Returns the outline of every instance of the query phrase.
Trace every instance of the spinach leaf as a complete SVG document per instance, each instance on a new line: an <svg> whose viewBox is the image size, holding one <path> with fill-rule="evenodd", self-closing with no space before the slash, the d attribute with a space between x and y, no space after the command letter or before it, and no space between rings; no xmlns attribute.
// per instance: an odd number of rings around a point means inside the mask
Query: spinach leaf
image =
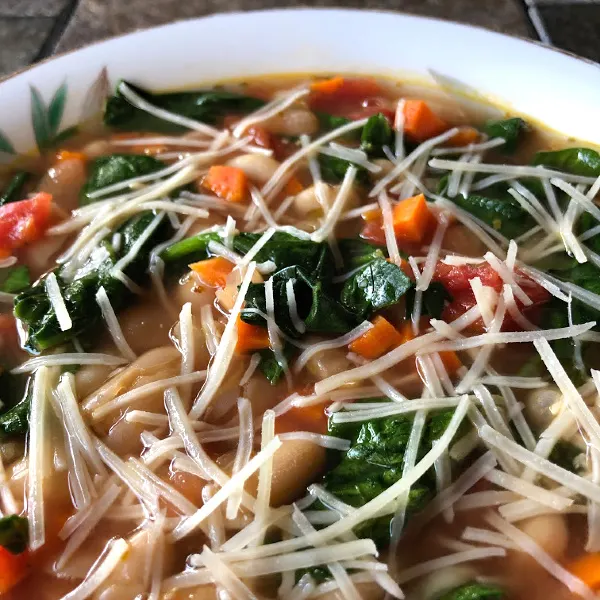
<svg viewBox="0 0 600 600"><path fill-rule="evenodd" d="M388 119L383 114L379 113L370 117L362 129L361 138L361 143L360 148L371 157L381 157L385 156L383 149L384 145L390 147L393 142L394 135Z"/></svg>
<svg viewBox="0 0 600 600"><path fill-rule="evenodd" d="M321 281L316 281L305 274L304 270L298 269L298 275L303 282L310 288L312 295L310 306L310 311L303 318L307 331L315 333L345 333L351 329L356 324L354 315L350 313L336 300L329 296L323 288L325 284Z"/></svg>
<svg viewBox="0 0 600 600"><path fill-rule="evenodd" d="M27 336L26 347L30 352L36 353L66 342L71 341L74 337L89 333L102 322L101 312L96 300L96 293L100 287L104 287L115 311L121 309L131 297L131 291L111 272L116 263L121 257L125 256L154 220L155 216L153 212L145 212L133 218L117 229L121 236L122 242L118 251L112 245L110 241L105 240L95 248L86 263L81 267L73 280L64 280L62 276L62 266L54 270L68 311L73 322L72 328L66 331L62 331L50 302L43 279L17 296L14 303L14 313L27 327ZM164 218L144 243L135 257L124 269L124 274L138 285L146 284L149 254L154 247L168 238L172 230L167 220Z"/></svg>
<svg viewBox="0 0 600 600"><path fill-rule="evenodd" d="M441 282L431 282L427 290L423 291L422 298L421 315L428 315L432 318L440 319L447 302L451 302L453 298ZM407 318L410 318L414 309L414 304L415 290L411 287L406 296L406 306Z"/></svg>
<svg viewBox="0 0 600 600"><path fill-rule="evenodd" d="M505 144L498 149L506 153L513 153L517 148L519 143L525 134L530 128L527 122L520 118L516 117L510 119L490 121L485 124L484 129L485 133L491 138L504 138Z"/></svg>
<svg viewBox="0 0 600 600"><path fill-rule="evenodd" d="M497 198L471 194L466 197L460 194L450 199L456 204L509 238L515 238L532 228L535 224L533 219L518 203L512 196L507 195L502 198Z"/></svg>
<svg viewBox="0 0 600 600"><path fill-rule="evenodd" d="M0 439L3 439L15 436L20 436L26 434L29 429L29 417L31 402L31 397L28 393L19 403L0 415Z"/></svg>
<svg viewBox="0 0 600 600"><path fill-rule="evenodd" d="M299 265L308 272L314 272L323 256L324 251L328 256L333 270L333 264L327 244L322 244L299 238L286 232L277 231L268 241L255 256L255 260L259 263L269 261L275 262L277 269ZM261 236L261 234L249 233L241 233L234 238L233 246L236 251L244 256L251 249Z"/></svg>
<svg viewBox="0 0 600 600"><path fill-rule="evenodd" d="M405 454L413 424L413 417L406 415L395 416L355 423L335 423L330 419L328 429L329 434L349 440L351 445L349 450L344 453L338 463L324 477L323 486L342 501L355 507L360 507L374 498L401 478ZM361 537L372 537L379 547L383 547L389 543L392 516L388 516L369 520L355 529L355 533ZM430 498L435 487L435 475L428 473L411 488L407 509L408 516L422 509ZM420 456L424 455L431 447L434 441L440 437L452 416L452 410L433 414L427 421L419 451Z"/></svg>
<svg viewBox="0 0 600 600"><path fill-rule="evenodd" d="M229 114L235 113L242 114L251 112L264 106L265 102L260 99L222 90L216 90L164 93L153 93L127 82L121 82L117 88L115 95L108 99L104 114L104 122L107 126L135 131L176 132L186 131L185 127L160 119L142 110L135 107L124 97L119 88L124 84L135 93L155 106L188 118L214 125L221 118Z"/></svg>
<svg viewBox="0 0 600 600"><path fill-rule="evenodd" d="M489 584L484 584L476 582L472 582L461 586L443 594L437 600L501 600L506 597L503 589L497 586Z"/></svg>
<svg viewBox="0 0 600 600"><path fill-rule="evenodd" d="M284 367L277 359L274 352L268 348L259 352L261 360L258 366L260 370L271 384L272 385L276 385L284 374ZM283 349L284 358L288 361L291 359L295 352L294 347L290 344L285 343Z"/></svg>
<svg viewBox="0 0 600 600"><path fill-rule="evenodd" d="M352 122L349 118L339 116L331 115L331 114L319 111L316 111L315 114L319 122L320 130L323 131L330 131L341 127ZM356 132L350 132L350 134L354 134Z"/></svg>
<svg viewBox="0 0 600 600"><path fill-rule="evenodd" d="M291 318L287 297L286 283L292 281L299 317L304 321L308 332L321 333L344 333L348 331L356 324L352 316L334 299L323 289L324 283L308 275L299 267L294 266L284 268L273 275L273 289L275 322L282 332L293 338L297 338L301 335L295 328ZM266 304L264 284L251 284L245 297L245 307L241 314L242 321L256 325L266 326L266 322L262 314L266 314Z"/></svg>
<svg viewBox="0 0 600 600"><path fill-rule="evenodd" d="M10 515L0 518L0 545L13 554L19 554L26 550L29 538L28 527L28 519L17 515Z"/></svg>
<svg viewBox="0 0 600 600"><path fill-rule="evenodd" d="M26 289L31 283L29 269L24 265L20 265L7 269L3 280L0 286L1 291L8 293L17 293Z"/></svg>
<svg viewBox="0 0 600 600"><path fill-rule="evenodd" d="M25 171L19 171L13 175L13 176L4 190L0 195L0 206L17 201L24 199L24 185L28 182L32 175Z"/></svg>
<svg viewBox="0 0 600 600"><path fill-rule="evenodd" d="M366 169L348 161L343 159L322 154L319 154L318 158L322 179L330 184L337 184L342 181L349 167L353 165L357 167L356 181L364 185L369 185L369 175Z"/></svg>
<svg viewBox="0 0 600 600"><path fill-rule="evenodd" d="M344 269L350 271L362 266L370 263L379 258L387 258L387 248L374 245L357 238L345 238L338 241L338 246L344 261Z"/></svg>
<svg viewBox="0 0 600 600"><path fill-rule="evenodd" d="M534 156L533 165L540 165L578 175L590 177L596 177L600 176L600 155L597 151L587 148L570 148L557 151L539 152Z"/></svg>
<svg viewBox="0 0 600 600"><path fill-rule="evenodd" d="M405 293L412 287L413 283L397 265L388 262L384 259L378 258L367 265L348 279L343 286L340 297L342 305L349 311L354 314L360 319L369 318L374 312L396 304Z"/></svg>
<svg viewBox="0 0 600 600"><path fill-rule="evenodd" d="M91 193L108 186L136 177L156 172L166 166L163 162L151 156L135 154L114 154L98 157L91 162L89 169L89 177L80 192L80 204L85 205L123 193L120 190L97 199L89 197Z"/></svg>
<svg viewBox="0 0 600 600"><path fill-rule="evenodd" d="M221 238L218 232L212 231L201 233L174 243L166 247L159 256L167 264L187 264L203 260L209 258L208 245L210 241L220 242Z"/></svg>
<svg viewBox="0 0 600 600"><path fill-rule="evenodd" d="M570 442L563 440L558 440L548 457L550 461L567 470L574 473L578 473L582 469L577 467L576 463L576 459L586 452Z"/></svg>

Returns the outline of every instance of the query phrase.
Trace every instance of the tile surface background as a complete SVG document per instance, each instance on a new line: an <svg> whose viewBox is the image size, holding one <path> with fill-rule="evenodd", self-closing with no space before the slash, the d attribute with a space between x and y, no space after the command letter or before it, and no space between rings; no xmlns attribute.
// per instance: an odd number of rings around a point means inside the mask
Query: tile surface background
<svg viewBox="0 0 600 600"><path fill-rule="evenodd" d="M600 27L600 0L303 0L299 2L291 0L181 0L0 0L0 77L58 52L68 51L104 38L176 20L220 12L299 6L339 6L401 11L469 23L510 34L538 39L600 62L600 45L596 34Z"/></svg>

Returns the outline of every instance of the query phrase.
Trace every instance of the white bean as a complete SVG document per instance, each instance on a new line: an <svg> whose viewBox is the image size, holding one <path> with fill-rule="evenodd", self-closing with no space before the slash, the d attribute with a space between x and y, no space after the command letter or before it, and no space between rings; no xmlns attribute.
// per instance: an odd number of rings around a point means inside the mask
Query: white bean
<svg viewBox="0 0 600 600"><path fill-rule="evenodd" d="M533 517L519 524L519 528L526 534L532 538L540 547L555 559L562 558L567 548L569 539L569 535L566 516L558 514L546 514Z"/></svg>
<svg viewBox="0 0 600 600"><path fill-rule="evenodd" d="M556 386L549 386L544 388L534 390L527 394L525 401L525 415L529 423L536 428L541 430L545 429L558 414L562 405L562 395Z"/></svg>
<svg viewBox="0 0 600 600"><path fill-rule="evenodd" d="M306 109L296 108L290 108L266 121L262 124L270 133L292 136L297 136L305 134L311 135L317 131L319 127L319 123L317 118L314 113Z"/></svg>
<svg viewBox="0 0 600 600"><path fill-rule="evenodd" d="M259 186L266 183L272 176L280 165L278 161L271 157L255 154L245 154L233 158L227 161L227 165L236 167L242 169L251 181Z"/></svg>

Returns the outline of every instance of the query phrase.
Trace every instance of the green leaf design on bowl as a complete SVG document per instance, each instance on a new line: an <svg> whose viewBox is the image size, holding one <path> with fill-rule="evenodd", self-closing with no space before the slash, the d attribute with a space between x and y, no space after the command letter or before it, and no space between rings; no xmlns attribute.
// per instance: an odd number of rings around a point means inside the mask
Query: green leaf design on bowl
<svg viewBox="0 0 600 600"><path fill-rule="evenodd" d="M8 154L16 154L14 147L10 141L2 131L0 131L0 152Z"/></svg>
<svg viewBox="0 0 600 600"><path fill-rule="evenodd" d="M62 138L59 131L64 111L68 89L66 81L56 90L47 107L38 89L31 85L31 115L32 125L37 146L40 151L49 148Z"/></svg>

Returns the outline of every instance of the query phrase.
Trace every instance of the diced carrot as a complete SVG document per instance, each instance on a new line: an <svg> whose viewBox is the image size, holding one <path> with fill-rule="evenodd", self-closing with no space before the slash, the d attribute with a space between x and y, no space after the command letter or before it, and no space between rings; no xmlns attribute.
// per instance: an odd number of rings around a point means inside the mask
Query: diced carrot
<svg viewBox="0 0 600 600"><path fill-rule="evenodd" d="M430 108L427 103L421 100L416 100L406 99L403 110L404 120L404 132L407 137L413 141L422 142L436 136L441 134L449 128L447 123L433 112Z"/></svg>
<svg viewBox="0 0 600 600"><path fill-rule="evenodd" d="M203 181L203 185L219 197L229 201L238 203L243 201L247 198L248 182L245 172L241 169L236 167L221 165L213 165L210 169Z"/></svg>
<svg viewBox="0 0 600 600"><path fill-rule="evenodd" d="M480 137L480 132L473 127L468 126L464 126L459 128L458 132L445 143L450 146L454 146L458 147L463 146L474 143L478 141Z"/></svg>
<svg viewBox="0 0 600 600"><path fill-rule="evenodd" d="M393 225L396 236L399 240L415 243L420 243L428 232L434 218L428 206L424 194L422 194L403 200L396 205L393 210Z"/></svg>
<svg viewBox="0 0 600 600"><path fill-rule="evenodd" d="M327 432L328 417L325 412L326 404L321 403L316 405L300 407L294 407L276 418L275 423L275 433L277 434L295 431L306 431L323 434Z"/></svg>
<svg viewBox="0 0 600 600"><path fill-rule="evenodd" d="M27 574L29 566L29 555L28 550L19 554L14 554L0 546L0 594L4 594L16 586Z"/></svg>
<svg viewBox="0 0 600 600"><path fill-rule="evenodd" d="M87 158L85 154L81 152L66 150L61 150L56 153L56 158L59 162L69 160L77 160L82 162L86 162Z"/></svg>
<svg viewBox="0 0 600 600"><path fill-rule="evenodd" d="M285 195L290 196L294 196L300 193L304 188L300 182L296 177L292 177L287 183L285 187Z"/></svg>
<svg viewBox="0 0 600 600"><path fill-rule="evenodd" d="M400 337L399 345L406 343L411 340L415 338L414 331L413 333L412 323L409 321L404 321L401 325L398 330Z"/></svg>
<svg viewBox="0 0 600 600"><path fill-rule="evenodd" d="M225 287L227 278L233 269L234 265L224 258L220 256L190 264L189 266L198 276L201 283L209 287L217 288L221 288Z"/></svg>
<svg viewBox="0 0 600 600"><path fill-rule="evenodd" d="M577 559L568 566L568 570L574 575L580 579L588 586L593 589L600 589L600 553L595 552L593 553L587 553Z"/></svg>
<svg viewBox="0 0 600 600"><path fill-rule="evenodd" d="M237 336L236 351L239 353L243 353L270 348L270 343L267 329L263 327L246 323L238 317L237 324Z"/></svg>
<svg viewBox="0 0 600 600"><path fill-rule="evenodd" d="M340 76L337 76L332 78L313 82L310 87L312 91L327 94L334 93L340 89L344 84L344 78Z"/></svg>
<svg viewBox="0 0 600 600"><path fill-rule="evenodd" d="M401 335L393 325L382 316L376 316L372 321L373 327L349 344L349 350L368 359L374 359L380 357L391 349L401 344L402 340Z"/></svg>
<svg viewBox="0 0 600 600"><path fill-rule="evenodd" d="M366 211L361 214L362 219L367 222L381 221L382 217L381 209L374 208Z"/></svg>

